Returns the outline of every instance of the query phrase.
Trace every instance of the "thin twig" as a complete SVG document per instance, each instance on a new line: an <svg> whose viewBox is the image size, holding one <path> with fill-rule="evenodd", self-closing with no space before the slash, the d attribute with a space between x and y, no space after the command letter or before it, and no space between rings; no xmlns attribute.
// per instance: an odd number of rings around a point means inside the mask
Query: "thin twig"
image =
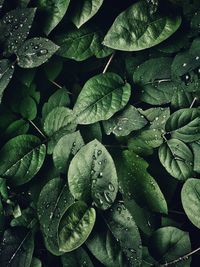
<svg viewBox="0 0 200 267"><path fill-rule="evenodd" d="M185 213L180 211L173 210L169 210L169 214L170 213L181 215L184 215L185 217Z"/></svg>
<svg viewBox="0 0 200 267"><path fill-rule="evenodd" d="M178 258L179 259L174 260L170 262L169 262L166 263L158 266L162 267L166 267L170 265L173 265L181 261L186 260L192 255L198 252L199 250L200 252L200 247L183 256Z"/></svg>
<svg viewBox="0 0 200 267"><path fill-rule="evenodd" d="M56 82L52 80L50 80L50 82L60 89L64 88ZM69 94L73 94L67 90L65 91Z"/></svg>
<svg viewBox="0 0 200 267"><path fill-rule="evenodd" d="M191 109L195 103L197 99L197 97L194 97L194 98L190 106Z"/></svg>
<svg viewBox="0 0 200 267"><path fill-rule="evenodd" d="M108 145L104 144L105 147L112 148L128 148L128 146L122 145Z"/></svg>
<svg viewBox="0 0 200 267"><path fill-rule="evenodd" d="M106 73L107 70L112 61L115 54L115 51L110 57L102 73L104 73L102 74Z"/></svg>
<svg viewBox="0 0 200 267"><path fill-rule="evenodd" d="M32 122L34 121L28 120L35 129L40 133L43 138L47 138L46 137L43 133L35 124L35 123Z"/></svg>

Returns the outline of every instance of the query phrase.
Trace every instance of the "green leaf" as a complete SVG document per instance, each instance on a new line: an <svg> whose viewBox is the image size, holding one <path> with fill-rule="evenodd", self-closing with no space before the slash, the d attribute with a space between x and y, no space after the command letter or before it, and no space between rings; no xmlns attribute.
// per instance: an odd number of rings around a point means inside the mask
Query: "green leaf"
<svg viewBox="0 0 200 267"><path fill-rule="evenodd" d="M118 170L119 180L119 184L121 188L123 196L127 199L133 199L142 207L147 207L151 210L157 212L163 213L167 214L167 204L165 199L157 183L151 175L147 172L148 164L146 161L134 153L127 150L122 152L122 158L116 159Z"/></svg>
<svg viewBox="0 0 200 267"><path fill-rule="evenodd" d="M37 107L36 103L32 97L28 96L26 97L21 100L20 107L20 112L23 118L27 119L28 120L34 120L36 118L37 114Z"/></svg>
<svg viewBox="0 0 200 267"><path fill-rule="evenodd" d="M44 236L46 248L54 255L60 255L63 253L59 251L58 228L62 217L69 207L73 204L74 200L72 196L69 191L68 187L62 180L58 178L54 178L48 182L42 189L41 193L40 193L37 205L37 211L39 220L41 227L42 232Z"/></svg>
<svg viewBox="0 0 200 267"><path fill-rule="evenodd" d="M70 190L72 194L75 198L79 200L83 200L87 202L93 200L97 207L104 210L109 208L115 200L118 189L118 180L116 171L114 163L109 153L106 149L101 143L96 140L94 140L81 148L71 161L68 172L68 181Z"/></svg>
<svg viewBox="0 0 200 267"><path fill-rule="evenodd" d="M38 7L45 12L46 12L46 16L44 20L44 31L46 35L49 35L52 30L57 26L64 16L67 10L70 3L70 0L53 0L50 2L47 0L39 0L38 3Z"/></svg>
<svg viewBox="0 0 200 267"><path fill-rule="evenodd" d="M42 267L42 263L38 258L34 257L33 256L32 261L30 267Z"/></svg>
<svg viewBox="0 0 200 267"><path fill-rule="evenodd" d="M158 218L154 214L143 208L141 208L133 199L131 200L125 200L124 204L125 206L132 216L136 224L146 235L150 235L156 228L158 223L156 223Z"/></svg>
<svg viewBox="0 0 200 267"><path fill-rule="evenodd" d="M72 10L72 22L77 26L75 27L79 28L89 20L96 14L103 3L104 0L78 0L75 6L74 13Z"/></svg>
<svg viewBox="0 0 200 267"><path fill-rule="evenodd" d="M184 184L181 193L181 199L184 210L189 219L196 227L200 228L200 220L199 216L200 212L200 181L199 179L195 179L191 178L193 179L188 179Z"/></svg>
<svg viewBox="0 0 200 267"><path fill-rule="evenodd" d="M15 185L20 185L26 183L33 178L34 175L38 172L42 165L44 161L46 154L46 146L36 137L32 135L20 135L8 141L3 147L0 151L0 177L8 179L9 183Z"/></svg>
<svg viewBox="0 0 200 267"><path fill-rule="evenodd" d="M193 108L190 108L186 109L181 109L173 113L167 121L166 126L166 131L170 133L172 138L179 139L183 141L184 142L192 142L200 139L200 119L199 115L200 113L199 109Z"/></svg>
<svg viewBox="0 0 200 267"><path fill-rule="evenodd" d="M10 62L11 61L7 59L3 59L1 60L0 61L0 104L1 102L1 98L2 100L3 93L5 89L9 83L13 75L14 71L14 65Z"/></svg>
<svg viewBox="0 0 200 267"><path fill-rule="evenodd" d="M34 247L34 242L32 233L22 228L16 228L9 229L4 232L3 238L4 242L1 242L0 249L0 261L2 266L22 267L26 267L30 266L32 258Z"/></svg>
<svg viewBox="0 0 200 267"><path fill-rule="evenodd" d="M11 11L7 13L6 14L3 18L1 22L1 23L5 28L4 35L0 37L0 38L4 40L5 43L6 53L11 54L17 52L20 47L22 46L28 35L35 15L36 9L37 8L18 8L16 9Z"/></svg>
<svg viewBox="0 0 200 267"><path fill-rule="evenodd" d="M191 246L190 241L189 234L177 228L169 226L170 227L165 227L161 228L154 232L152 236L149 241L149 250L151 254L155 259L159 260L160 264L173 261L184 255L188 254L191 250ZM185 261L180 261L179 263L175 263L177 267L186 267L190 266L191 259L190 258Z"/></svg>
<svg viewBox="0 0 200 267"><path fill-rule="evenodd" d="M13 227L19 226L26 227L28 229L34 228L32 227L34 226L36 221L35 217L35 213L33 209L29 207L26 209L22 210L21 215L13 219L12 220L10 224Z"/></svg>
<svg viewBox="0 0 200 267"><path fill-rule="evenodd" d="M35 37L26 41L25 41L18 51L16 52L18 65L23 68L34 68L39 66L46 62L58 49L59 47L51 41L48 39L40 37Z"/></svg>
<svg viewBox="0 0 200 267"><path fill-rule="evenodd" d="M115 203L110 210L106 212L106 221L108 225L108 226L115 237L120 243L120 245L123 251L129 260L130 267L131 266L136 266L134 267L140 266L141 262L142 254L142 248L140 234L134 220L129 212L122 203Z"/></svg>
<svg viewBox="0 0 200 267"><path fill-rule="evenodd" d="M179 180L185 180L193 176L193 155L191 151L188 146L181 141L177 139L171 139L160 146L159 151L159 158L161 163L170 174L174 177Z"/></svg>
<svg viewBox="0 0 200 267"><path fill-rule="evenodd" d="M175 84L171 80L171 69L172 59L168 57L161 57L157 58L153 58L146 61L138 66L134 73L133 78L134 83L141 89L140 99L144 102L154 105L160 105L170 103L172 97L174 92Z"/></svg>
<svg viewBox="0 0 200 267"><path fill-rule="evenodd" d="M59 57L59 59L55 57L56 58L51 58L51 60L44 65L43 64L44 68L44 71L49 81L53 82L59 75L61 72L63 68L63 63L60 59ZM63 89L60 89L56 91L62 90Z"/></svg>
<svg viewBox="0 0 200 267"><path fill-rule="evenodd" d="M194 157L194 162L193 160L194 166L194 168L193 168L195 172L200 173L200 160L199 155L200 143L199 141L195 141L197 142L194 142L190 144Z"/></svg>
<svg viewBox="0 0 200 267"><path fill-rule="evenodd" d="M178 15L177 17L172 17L160 14L158 12L154 13L152 11L152 4L146 3L148 2L143 0L134 4L126 10L119 15L115 20L113 24L104 39L104 44L109 47L119 50L130 51L135 51L145 49L156 45L160 43L166 39L174 33L179 27L181 23L181 19Z"/></svg>
<svg viewBox="0 0 200 267"><path fill-rule="evenodd" d="M79 247L79 248L72 252L66 253L65 254L61 256L61 260L63 265L63 267L80 267L85 266L90 267L94 267L94 266L87 253L82 247Z"/></svg>
<svg viewBox="0 0 200 267"><path fill-rule="evenodd" d="M2 134L1 137L3 140L8 141L10 139L19 135L26 134L28 132L29 128L29 123L26 121L22 119L18 120L16 120L11 123L5 130Z"/></svg>
<svg viewBox="0 0 200 267"><path fill-rule="evenodd" d="M141 115L135 107L131 105L129 105L119 114L117 114L110 119L106 121L103 122L103 124L106 134L110 134L113 133L117 136L125 136L129 135L132 131L140 130L142 128L147 124L147 120L145 119L143 115Z"/></svg>
<svg viewBox="0 0 200 267"><path fill-rule="evenodd" d="M130 85L122 80L121 77L114 73L106 73L104 74L100 74L93 77L86 82L82 90L77 99L76 103L74 107L74 111L77 118L77 124L90 124L98 121L110 119L114 114L118 111L122 109L127 103L130 97L131 91Z"/></svg>
<svg viewBox="0 0 200 267"><path fill-rule="evenodd" d="M102 32L100 29L96 29L85 27L78 29L73 29L67 32L56 37L56 42L60 47L60 48L57 53L60 56L66 58L73 59L77 61L82 61L87 59L94 55L98 58L105 57L112 53L112 50L102 45Z"/></svg>
<svg viewBox="0 0 200 267"><path fill-rule="evenodd" d="M61 138L56 145L53 152L53 159L55 167L62 173L66 173L68 167L71 159L79 150L83 145L84 147L84 142L81 135L79 131L69 134L66 135Z"/></svg>
<svg viewBox="0 0 200 267"><path fill-rule="evenodd" d="M57 107L64 107L68 106L70 101L69 96L66 89L64 88L60 88L62 89L59 89L49 97L48 102L45 103L42 108L42 117L43 121L52 110Z"/></svg>
<svg viewBox="0 0 200 267"><path fill-rule="evenodd" d="M59 225L58 235L59 237L59 247L61 252L69 252L74 250L82 245L88 237L92 230L96 219L96 213L94 208L88 208L86 204L82 201L78 201L71 205L62 218Z"/></svg>

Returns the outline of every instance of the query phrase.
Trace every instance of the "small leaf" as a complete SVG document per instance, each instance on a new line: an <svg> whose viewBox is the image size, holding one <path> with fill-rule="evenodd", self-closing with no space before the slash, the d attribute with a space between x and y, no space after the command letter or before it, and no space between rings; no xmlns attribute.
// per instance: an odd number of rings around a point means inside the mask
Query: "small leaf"
<svg viewBox="0 0 200 267"><path fill-rule="evenodd" d="M20 67L25 68L32 68L37 67L41 65L47 61L58 49L59 47L51 41L45 38L39 37L35 37L31 39L30 39L25 42L24 43L16 53L17 57L17 62Z"/></svg>
<svg viewBox="0 0 200 267"><path fill-rule="evenodd" d="M99 121L108 119L118 111L122 109L127 103L130 97L131 91L130 85L122 80L121 77L116 74L112 73L107 73L103 74L97 75L87 81L77 99L76 103L74 107L74 111L76 115L78 124L90 124Z"/></svg>
<svg viewBox="0 0 200 267"><path fill-rule="evenodd" d="M78 201L71 205L62 218L59 225L58 235L59 237L59 244L60 252L69 252L74 250L81 246L85 241L88 237L92 230L95 222L96 217L96 213L94 208L88 208L86 204L82 201Z"/></svg>
<svg viewBox="0 0 200 267"><path fill-rule="evenodd" d="M15 185L20 185L25 183L32 179L34 175L38 172L42 165L44 161L46 154L46 147L37 137L30 135L20 135L8 141L3 147L0 151L0 176L7 179L11 184Z"/></svg>
<svg viewBox="0 0 200 267"><path fill-rule="evenodd" d="M4 242L1 242L0 249L0 261L3 267L4 266L21 267L25 267L30 266L32 258L34 247L34 242L32 233L22 228L16 228L18 227L10 229L9 229L4 232L3 238Z"/></svg>
<svg viewBox="0 0 200 267"><path fill-rule="evenodd" d="M72 252L66 253L65 254L61 256L61 260L63 265L63 267L87 267L94 267L93 263L92 262L89 257L88 253L81 247L79 247L79 248Z"/></svg>
<svg viewBox="0 0 200 267"><path fill-rule="evenodd" d="M104 42L105 45L114 49L128 51L135 51L145 49L156 45L160 43L166 39L174 33L179 27L181 23L181 17L177 16L178 17L163 16L157 12L156 13L152 12L152 4L147 3L147 1L143 0L134 4L126 10L119 15L115 20L113 24L105 37Z"/></svg>
<svg viewBox="0 0 200 267"><path fill-rule="evenodd" d="M119 114L117 114L110 119L103 122L103 124L106 134L110 134L113 133L117 136L125 136L129 135L132 131L134 131L138 130L142 128L147 124L147 120L138 111L134 106L129 105Z"/></svg>
<svg viewBox="0 0 200 267"><path fill-rule="evenodd" d="M38 3L38 7L42 10L46 12L46 16L44 19L44 31L46 35L49 35L52 30L57 26L64 16L68 8L70 1L71 0L52 0L50 3L49 0L39 0Z"/></svg>
<svg viewBox="0 0 200 267"><path fill-rule="evenodd" d="M59 224L62 217L66 211L72 204L75 201L69 191L68 187L62 180L58 178L54 178L48 182L42 189L41 193L40 193L37 205L37 211L42 232L44 236L46 248L54 255L59 255L63 254L59 251L58 230Z"/></svg>
<svg viewBox="0 0 200 267"><path fill-rule="evenodd" d="M120 245L123 251L129 260L130 264L130 266L140 266L141 262L142 254L142 248L140 234L134 220L129 212L125 207L124 205L120 203L116 203L109 211L107 211L105 216L107 224L108 224L109 228L115 237L120 243Z"/></svg>
<svg viewBox="0 0 200 267"><path fill-rule="evenodd" d="M33 256L32 261L30 267L42 267L42 263L41 262L38 258L34 257Z"/></svg>
<svg viewBox="0 0 200 267"><path fill-rule="evenodd" d="M3 59L1 60L0 61L0 104L1 102L1 98L2 100L3 93L5 89L9 83L13 75L14 71L14 65L7 59Z"/></svg>
<svg viewBox="0 0 200 267"><path fill-rule="evenodd" d="M77 154L73 158L69 167L68 173L68 177L69 187L72 194L76 199L80 200L89 201L93 200L97 207L104 210L110 207L115 200L118 189L118 182L117 175L114 163L110 155L104 146L96 140L94 140L81 148Z"/></svg>
<svg viewBox="0 0 200 267"><path fill-rule="evenodd" d="M43 105L42 112L42 117L43 121L52 110L57 107L66 107L68 106L70 101L69 96L66 89L64 88L60 88L62 89L59 89L49 97L48 102L47 102Z"/></svg>
<svg viewBox="0 0 200 267"><path fill-rule="evenodd" d="M192 179L188 179L184 184L181 193L181 199L184 210L189 219L196 227L200 228L200 216L199 218L200 210L200 180L191 178Z"/></svg>
<svg viewBox="0 0 200 267"><path fill-rule="evenodd" d="M22 46L28 35L35 15L36 9L37 8L18 8L7 13L3 18L1 24L6 27L5 28L4 35L0 38L5 41L5 45L6 51L7 53L11 54L18 51L18 49Z"/></svg>
<svg viewBox="0 0 200 267"><path fill-rule="evenodd" d="M122 152L122 157L116 159L118 170L119 179L119 183L121 187L122 193L126 199L133 199L142 207L146 207L155 212L167 213L167 204L165 199L157 183L151 175L147 172L148 164L146 161L134 153L127 150Z"/></svg>
<svg viewBox="0 0 200 267"><path fill-rule="evenodd" d="M21 100L20 107L20 112L23 118L27 119L28 120L34 120L36 118L37 114L37 107L36 103L32 97L28 96L26 97Z"/></svg>
<svg viewBox="0 0 200 267"><path fill-rule="evenodd" d="M79 150L83 145L84 147L84 142L81 135L79 131L69 134L66 135L61 138L56 145L53 152L53 159L55 167L62 173L66 173L71 157L75 155Z"/></svg>
<svg viewBox="0 0 200 267"><path fill-rule="evenodd" d="M173 261L174 260L178 259L178 258L187 254L191 251L191 247L189 235L188 233L181 230L177 228L169 226L170 227L165 227L161 228L154 232L152 236L149 241L149 250L152 256L159 261L160 264ZM191 258L190 258L185 261L181 261L175 265L178 267L186 267L190 266Z"/></svg>
<svg viewBox="0 0 200 267"><path fill-rule="evenodd" d="M79 28L89 20L96 14L103 3L104 0L80 0L76 3L74 11L72 11L72 22L77 26L75 27Z"/></svg>
<svg viewBox="0 0 200 267"><path fill-rule="evenodd" d="M193 155L191 151L186 144L185 144L181 141L177 139L172 139L161 145L159 149L159 158L161 163L170 174L174 177L179 180L185 180L193 176Z"/></svg>
<svg viewBox="0 0 200 267"><path fill-rule="evenodd" d="M181 109L173 113L169 118L166 123L166 131L170 133L172 138L178 139L184 142L192 142L200 139L200 120L199 113L200 115L200 110L195 108L189 108L187 109Z"/></svg>

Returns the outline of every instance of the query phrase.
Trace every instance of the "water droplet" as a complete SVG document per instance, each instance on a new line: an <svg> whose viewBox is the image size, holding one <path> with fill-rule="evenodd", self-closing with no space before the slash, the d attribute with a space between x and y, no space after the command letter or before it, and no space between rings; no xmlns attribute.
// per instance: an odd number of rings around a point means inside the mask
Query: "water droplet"
<svg viewBox="0 0 200 267"><path fill-rule="evenodd" d="M101 165L102 163L102 161L99 161L98 164Z"/></svg>
<svg viewBox="0 0 200 267"><path fill-rule="evenodd" d="M98 150L97 154L98 156L102 154L102 151L100 150Z"/></svg>
<svg viewBox="0 0 200 267"><path fill-rule="evenodd" d="M187 63L183 63L183 67L186 67L187 65Z"/></svg>
<svg viewBox="0 0 200 267"><path fill-rule="evenodd" d="M103 173L101 171L98 176L98 178L102 178L103 177Z"/></svg>
<svg viewBox="0 0 200 267"><path fill-rule="evenodd" d="M48 50L46 49L41 49L38 54L38 56L46 55L48 52Z"/></svg>
<svg viewBox="0 0 200 267"><path fill-rule="evenodd" d="M198 60L199 60L200 57L198 56L197 55L195 59Z"/></svg>
<svg viewBox="0 0 200 267"><path fill-rule="evenodd" d="M122 129L122 127L119 126L118 129L120 132Z"/></svg>
<svg viewBox="0 0 200 267"><path fill-rule="evenodd" d="M104 196L107 202L110 204L113 202L109 194L110 193L105 191L104 194Z"/></svg>

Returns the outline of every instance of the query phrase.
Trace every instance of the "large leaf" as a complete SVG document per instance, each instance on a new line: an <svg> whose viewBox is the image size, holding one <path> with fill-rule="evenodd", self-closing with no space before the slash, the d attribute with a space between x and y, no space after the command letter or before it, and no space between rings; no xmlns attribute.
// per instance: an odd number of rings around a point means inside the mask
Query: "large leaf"
<svg viewBox="0 0 200 267"><path fill-rule="evenodd" d="M62 180L58 178L54 178L47 183L42 189L41 193L40 193L37 205L37 211L39 220L44 237L46 246L51 253L55 255L60 255L63 253L59 251L58 233L58 229L60 221L62 217L68 208L73 204L74 200L71 194L68 189L68 187Z"/></svg>
<svg viewBox="0 0 200 267"><path fill-rule="evenodd" d="M11 79L13 75L14 69L14 65L10 62L11 61L7 59L4 59L0 60L0 104L1 102L1 101L3 94L4 91Z"/></svg>
<svg viewBox="0 0 200 267"><path fill-rule="evenodd" d="M31 232L21 228L15 228L9 229L4 232L3 238L4 242L1 242L0 249L0 261L2 266L23 267L29 267L31 263L34 247L34 243L33 236Z"/></svg>
<svg viewBox="0 0 200 267"><path fill-rule="evenodd" d="M94 55L98 58L105 57L110 54L112 53L112 49L110 49L102 45L102 31L98 29L88 28L89 27L84 27L77 30L78 29L73 29L65 33L58 36L57 35L56 42L59 46L60 44L60 48L57 53L57 54L65 58L73 59L77 61L82 61L87 59Z"/></svg>
<svg viewBox="0 0 200 267"><path fill-rule="evenodd" d="M86 204L82 201L78 201L71 205L62 218L59 225L59 229L58 233L59 239L59 243L60 251L63 252L69 252L74 250L82 245L88 237L92 230L96 219L96 213L94 208L88 208Z"/></svg>
<svg viewBox="0 0 200 267"><path fill-rule="evenodd" d="M37 67L43 64L44 63L57 51L59 47L51 41L48 39L40 37L35 37L28 40L20 47L16 53L17 57L17 62L20 67L25 68L32 68Z"/></svg>
<svg viewBox="0 0 200 267"><path fill-rule="evenodd" d="M80 200L89 201L93 200L96 206L104 210L110 207L115 200L118 189L118 182L117 175L114 163L110 155L104 146L96 140L95 140L82 147L79 151L75 156L71 162L68 172L68 177L69 187L72 194L75 198Z"/></svg>
<svg viewBox="0 0 200 267"><path fill-rule="evenodd" d="M196 108L189 108L187 109L181 109L173 113L167 121L166 126L166 131L171 133L172 138L180 139L184 142L192 142L200 139L200 118L199 113L200 115L200 110Z"/></svg>
<svg viewBox="0 0 200 267"><path fill-rule="evenodd" d="M32 179L34 175L38 172L42 165L44 161L46 153L46 148L45 144L41 144L41 141L37 137L30 135L20 135L8 141L3 147L0 151L0 177L7 178L10 183L14 185L20 185L25 183Z"/></svg>
<svg viewBox="0 0 200 267"><path fill-rule="evenodd" d="M120 243L122 250L125 254L129 260L129 262L130 266L134 266L135 267L140 266L141 262L142 254L142 248L140 234L134 220L129 212L122 203L115 203L109 211L107 211L105 217L106 217L106 221L111 231L115 237Z"/></svg>
<svg viewBox="0 0 200 267"><path fill-rule="evenodd" d="M69 165L70 160L78 151L83 145L84 147L84 142L81 135L79 131L69 134L66 135L61 138L56 145L53 152L53 159L55 167L61 172L64 173L66 173L67 168Z"/></svg>
<svg viewBox="0 0 200 267"><path fill-rule="evenodd" d="M38 2L39 6L43 11L47 13L44 22L44 32L48 35L58 24L61 21L65 14L68 8L70 1L71 0L54 0L50 2L47 0L39 0Z"/></svg>
<svg viewBox="0 0 200 267"><path fill-rule="evenodd" d="M66 253L63 255L62 255L61 259L63 266L64 267L83 267L85 266L90 267L94 267L94 266L87 253L81 246L80 248L79 248L72 252Z"/></svg>
<svg viewBox="0 0 200 267"><path fill-rule="evenodd" d="M187 254L191 251L191 247L190 240L188 233L181 230L177 228L169 226L170 227L165 227L161 228L154 232L152 236L149 241L149 249L150 253L154 256L154 258L158 260L160 264L173 261L174 260L178 259L178 258ZM175 265L178 267L186 267L190 266L191 259L190 258L185 261L181 261Z"/></svg>
<svg viewBox="0 0 200 267"><path fill-rule="evenodd" d="M17 52L18 48L23 44L27 37L29 33L35 15L36 9L34 8L18 8L7 13L3 18L1 23L4 27L5 25L4 31L4 35L0 37L2 39L4 39L5 43L5 47L8 53L12 53Z"/></svg>
<svg viewBox="0 0 200 267"><path fill-rule="evenodd" d="M133 131L134 131L138 130L142 128L147 124L147 120L139 112L134 106L130 105L129 105L119 114L117 114L110 119L106 121L103 122L103 124L106 134L110 134L113 133L117 136L125 136L129 134Z"/></svg>
<svg viewBox="0 0 200 267"><path fill-rule="evenodd" d="M200 216L199 218L200 210L200 181L199 179L195 179L191 178L193 179L188 179L183 186L181 193L181 198L183 207L189 219L196 227L200 228Z"/></svg>
<svg viewBox="0 0 200 267"><path fill-rule="evenodd" d="M113 24L104 39L104 44L109 47L119 50L130 51L135 51L145 49L156 45L160 43L166 39L174 33L179 27L181 23L181 19L179 16L175 17L165 16L167 15L158 14L158 12L154 13L152 11L151 3L147 3L145 0L141 0L134 4L126 10L119 15L115 20Z"/></svg>
<svg viewBox="0 0 200 267"><path fill-rule="evenodd" d="M177 139L170 139L170 140L160 146L159 151L159 157L160 161L167 171L174 177L179 180L185 180L193 176L193 155L191 151L188 146L181 141Z"/></svg>
<svg viewBox="0 0 200 267"><path fill-rule="evenodd" d="M89 20L96 14L103 3L104 0L78 0L75 6L75 8L71 16L72 16L72 20L75 25L79 28L85 23Z"/></svg>
<svg viewBox="0 0 200 267"><path fill-rule="evenodd" d="M151 175L147 172L148 164L146 161L134 153L127 150L122 152L122 158L117 158L116 161L118 169L119 177L119 183L121 187L121 191L125 198L130 199L134 199L139 205L147 207L151 210L156 212L167 213L167 204L165 199L157 183Z"/></svg>
<svg viewBox="0 0 200 267"><path fill-rule="evenodd" d="M118 111L122 109L127 103L130 97L131 91L130 85L122 80L121 77L114 73L106 73L104 74L100 74L93 77L87 81L78 97L77 101L74 107L74 111L77 117L77 122L80 124L90 124L99 121L108 119Z"/></svg>

